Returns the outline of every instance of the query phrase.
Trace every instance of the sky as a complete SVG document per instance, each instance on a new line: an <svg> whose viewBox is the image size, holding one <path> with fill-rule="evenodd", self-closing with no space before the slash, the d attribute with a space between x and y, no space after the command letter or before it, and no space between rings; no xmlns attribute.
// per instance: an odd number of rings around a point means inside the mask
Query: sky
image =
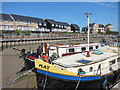
<svg viewBox="0 0 120 90"><path fill-rule="evenodd" d="M104 24L105 25L109 23L113 25L113 29L114 31L118 31L118 2L2 2L2 13L11 14L15 14L27 16L36 17L44 19L53 19L57 21L66 22L69 24L76 24L80 26L80 30L83 27L87 26L87 16L80 13L87 13L85 12L92 13L94 14L92 15L90 15L90 23Z"/></svg>

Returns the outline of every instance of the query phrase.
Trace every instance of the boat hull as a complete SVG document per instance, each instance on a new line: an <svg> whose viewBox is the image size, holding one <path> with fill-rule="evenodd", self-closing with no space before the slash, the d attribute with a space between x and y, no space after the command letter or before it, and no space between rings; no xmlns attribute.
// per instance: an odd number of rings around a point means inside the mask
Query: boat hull
<svg viewBox="0 0 120 90"><path fill-rule="evenodd" d="M47 75L48 74L45 74L38 72L36 73L37 81L38 89L40 90L44 88L53 89L75 89L77 85L79 80L68 80L62 79ZM83 88L102 90L107 88L114 84L114 83L119 75L120 74L120 70L117 70L116 72L115 70L113 74L110 74L105 77L104 76L100 78L95 80L87 81L82 80L82 79L81 77L80 82L77 88L82 89L80 88L84 89ZM46 83L45 85L45 81L46 79Z"/></svg>

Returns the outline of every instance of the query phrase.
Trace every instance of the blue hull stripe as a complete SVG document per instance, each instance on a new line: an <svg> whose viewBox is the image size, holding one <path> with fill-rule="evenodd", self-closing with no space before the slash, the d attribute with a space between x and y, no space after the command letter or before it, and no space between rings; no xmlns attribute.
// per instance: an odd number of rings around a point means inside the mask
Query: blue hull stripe
<svg viewBox="0 0 120 90"><path fill-rule="evenodd" d="M61 79L70 80L79 80L79 77L71 76L67 76L53 73L48 72L48 76L50 76ZM81 81L87 81L98 80L99 78L99 76L91 76L87 77L83 77L82 76ZM38 72L42 74L45 74L46 76L46 71L41 70L37 69L37 73Z"/></svg>

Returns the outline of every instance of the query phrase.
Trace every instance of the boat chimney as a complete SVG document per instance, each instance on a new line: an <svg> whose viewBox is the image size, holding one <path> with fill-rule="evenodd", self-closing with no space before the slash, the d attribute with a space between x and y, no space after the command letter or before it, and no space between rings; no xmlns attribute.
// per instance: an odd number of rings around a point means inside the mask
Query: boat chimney
<svg viewBox="0 0 120 90"><path fill-rule="evenodd" d="M45 53L48 54L47 45L47 43L44 43Z"/></svg>
<svg viewBox="0 0 120 90"><path fill-rule="evenodd" d="M90 51L87 51L87 57L90 57Z"/></svg>

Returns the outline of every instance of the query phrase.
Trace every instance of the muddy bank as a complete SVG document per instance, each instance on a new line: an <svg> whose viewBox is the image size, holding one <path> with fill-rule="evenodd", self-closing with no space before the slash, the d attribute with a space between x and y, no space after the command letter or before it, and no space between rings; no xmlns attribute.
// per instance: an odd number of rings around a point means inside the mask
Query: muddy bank
<svg viewBox="0 0 120 90"><path fill-rule="evenodd" d="M16 73L24 66L23 61L22 57L21 59L20 57L19 59L20 53L21 52L15 51L11 48L7 48L9 49L5 49L2 53L1 55L2 57L2 84L3 88L36 88L36 77L34 73L32 72L27 73L26 75L18 79L17 78L20 76L16 76ZM20 46L14 47L20 49L24 48L28 51L30 48L30 47L35 50L37 49L38 45L30 45L26 46ZM15 82L13 81L16 79L17 79Z"/></svg>

